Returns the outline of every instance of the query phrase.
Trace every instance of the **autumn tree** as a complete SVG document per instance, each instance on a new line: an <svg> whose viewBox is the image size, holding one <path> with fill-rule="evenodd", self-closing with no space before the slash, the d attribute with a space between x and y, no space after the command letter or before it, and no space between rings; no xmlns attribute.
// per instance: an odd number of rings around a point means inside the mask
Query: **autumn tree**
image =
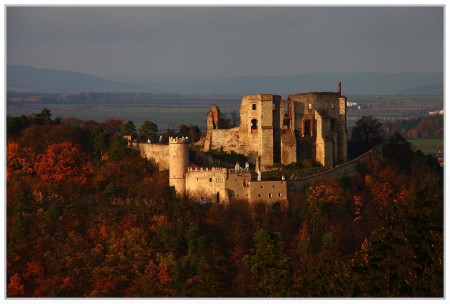
<svg viewBox="0 0 450 304"><path fill-rule="evenodd" d="M103 127L106 133L110 136L112 136L120 133L123 127L123 120L117 119L109 119L103 122Z"/></svg>
<svg viewBox="0 0 450 304"><path fill-rule="evenodd" d="M17 176L27 175L31 175L35 173L34 164L36 157L36 153L30 148L26 148L20 147L18 143L12 142L7 144L7 176L9 177L13 175L19 175Z"/></svg>
<svg viewBox="0 0 450 304"><path fill-rule="evenodd" d="M24 295L24 286L22 282L21 276L17 273L11 277L7 287L7 296L10 297L23 297Z"/></svg>
<svg viewBox="0 0 450 304"><path fill-rule="evenodd" d="M48 147L46 152L38 156L35 166L36 173L39 178L47 182L59 184L66 182L73 182L77 184L86 184L90 175L92 174L93 167L87 155L81 151L79 145L69 142L58 144L54 144Z"/></svg>

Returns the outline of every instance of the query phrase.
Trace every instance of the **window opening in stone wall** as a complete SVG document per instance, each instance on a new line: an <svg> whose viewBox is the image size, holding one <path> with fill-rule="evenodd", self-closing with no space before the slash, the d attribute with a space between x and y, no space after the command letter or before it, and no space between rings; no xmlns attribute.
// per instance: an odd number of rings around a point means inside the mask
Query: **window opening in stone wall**
<svg viewBox="0 0 450 304"><path fill-rule="evenodd" d="M330 119L330 129L333 130L337 127L337 123L336 119L332 118L334 119Z"/></svg>
<svg viewBox="0 0 450 304"><path fill-rule="evenodd" d="M252 104L252 110L256 110L256 104Z"/></svg>
<svg viewBox="0 0 450 304"><path fill-rule="evenodd" d="M289 133L291 132L290 125L290 118L286 118L284 119L283 120L283 133Z"/></svg>
<svg viewBox="0 0 450 304"><path fill-rule="evenodd" d="M257 119L252 119L251 122L251 133L254 134L258 132L258 123Z"/></svg>
<svg viewBox="0 0 450 304"><path fill-rule="evenodd" d="M269 194L268 197L271 198L272 198L272 194Z"/></svg>
<svg viewBox="0 0 450 304"><path fill-rule="evenodd" d="M303 136L310 136L311 134L311 120L307 119L305 120L303 120Z"/></svg>
<svg viewBox="0 0 450 304"><path fill-rule="evenodd" d="M209 182L212 182L212 178L209 178Z"/></svg>

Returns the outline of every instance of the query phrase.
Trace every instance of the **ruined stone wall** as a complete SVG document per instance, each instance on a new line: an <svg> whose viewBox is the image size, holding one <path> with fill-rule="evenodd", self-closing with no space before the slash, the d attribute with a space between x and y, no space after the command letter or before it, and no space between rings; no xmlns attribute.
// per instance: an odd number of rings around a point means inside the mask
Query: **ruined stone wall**
<svg viewBox="0 0 450 304"><path fill-rule="evenodd" d="M329 168L333 167L334 162L333 158L335 154L333 150L333 140L330 134L330 119L321 116L316 113L316 124L317 128L316 145L316 161L321 163L325 167Z"/></svg>
<svg viewBox="0 0 450 304"><path fill-rule="evenodd" d="M216 129L208 130L210 133L210 145L209 143L210 150L222 150L227 152L230 151L237 151L239 148L239 136L240 136L238 128L233 128L231 129Z"/></svg>
<svg viewBox="0 0 450 304"><path fill-rule="evenodd" d="M338 130L337 129L338 154L337 161L340 162L346 162L347 160L347 139L346 116L346 103L347 101L345 97L341 97L339 100L339 111L337 124Z"/></svg>
<svg viewBox="0 0 450 304"><path fill-rule="evenodd" d="M265 171L267 167L273 165L274 153L274 142L273 109L273 100L275 96L267 94L261 94L261 101L260 126L258 131L261 135L258 139L259 151L261 170Z"/></svg>
<svg viewBox="0 0 450 304"><path fill-rule="evenodd" d="M286 181L252 181L249 185L249 203L265 203L271 206L275 203L279 203L283 205L287 203L287 186Z"/></svg>
<svg viewBox="0 0 450 304"><path fill-rule="evenodd" d="M168 159L169 151L169 147L167 144L149 143L133 143L133 149L139 150L142 157L147 159L152 160L158 165L160 171L167 170L169 169L169 157Z"/></svg>
<svg viewBox="0 0 450 304"><path fill-rule="evenodd" d="M285 165L287 165L293 163L297 161L297 159L296 154L297 156L296 145L297 147L295 136L292 132L291 134L282 134L281 137L281 163Z"/></svg>
<svg viewBox="0 0 450 304"><path fill-rule="evenodd" d="M307 159L318 161L327 167L346 161L347 154L346 129L346 99L338 92L309 92L289 95L287 103L288 112L285 130L284 128L285 104L278 95L264 94L247 95L243 96L240 108L240 126L231 130L213 129L213 111L208 114L209 123L205 141L204 150L208 151L212 149L222 150L228 152L233 151L247 156L251 162L255 163L259 160L261 167L263 171L276 162L286 164Z"/></svg>
<svg viewBox="0 0 450 304"><path fill-rule="evenodd" d="M346 99L338 93L330 92L312 92L308 93L294 94L288 96L288 101L294 104L294 122L295 134L299 136L297 143L297 161L307 158L318 161L327 167L333 167L337 162L346 162L346 153L347 149L346 138L346 127L345 123L346 117ZM309 125L312 134L307 133L306 125ZM311 124L305 124L305 122L311 122ZM309 136L311 139L305 138Z"/></svg>

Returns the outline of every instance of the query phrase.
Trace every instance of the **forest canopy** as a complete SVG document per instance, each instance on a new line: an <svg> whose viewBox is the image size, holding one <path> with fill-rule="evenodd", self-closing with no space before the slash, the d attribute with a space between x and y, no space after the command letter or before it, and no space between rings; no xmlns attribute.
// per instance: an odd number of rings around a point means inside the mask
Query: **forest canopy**
<svg viewBox="0 0 450 304"><path fill-rule="evenodd" d="M42 115L8 117L7 168L7 297L14 297L443 297L443 170L434 158L412 151L406 139L396 133L365 160L360 162L355 172L349 172L334 179L320 181L290 194L288 210L272 209L263 204L249 204L242 200L229 204L200 204L186 197L178 197L168 185L168 174L129 148L122 135L124 128L133 131L133 124L113 119L101 123L70 118L53 120L50 112L43 111ZM187 126L179 129L182 134L197 134L196 128Z"/></svg>

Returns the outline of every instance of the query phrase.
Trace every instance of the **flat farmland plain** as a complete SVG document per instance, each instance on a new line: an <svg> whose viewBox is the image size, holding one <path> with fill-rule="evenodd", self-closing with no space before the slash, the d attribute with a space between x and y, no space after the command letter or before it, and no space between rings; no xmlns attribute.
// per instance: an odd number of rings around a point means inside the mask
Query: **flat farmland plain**
<svg viewBox="0 0 450 304"><path fill-rule="evenodd" d="M413 150L418 150L420 149L425 155L430 154L434 155L435 157L438 151L444 152L444 140L445 139L442 138L438 139L426 139L408 140L409 144L410 143Z"/></svg>
<svg viewBox="0 0 450 304"><path fill-rule="evenodd" d="M239 111L240 99L221 99L217 100L200 100L194 101L190 100L185 102L178 100L165 100L142 104L85 104L76 104L72 103L68 104L56 103L21 103L19 104L7 103L7 115L13 116L28 115L34 113L39 113L43 108L47 108L51 111L53 118L58 117L64 118L73 117L85 120L92 120L100 122L110 119L121 119L125 121L132 120L138 128L145 120L149 120L157 124L160 131L164 131L168 128L176 128L181 124L188 124L197 125L202 130L206 129L206 116L213 103L219 106L221 112L230 117L231 111Z"/></svg>

